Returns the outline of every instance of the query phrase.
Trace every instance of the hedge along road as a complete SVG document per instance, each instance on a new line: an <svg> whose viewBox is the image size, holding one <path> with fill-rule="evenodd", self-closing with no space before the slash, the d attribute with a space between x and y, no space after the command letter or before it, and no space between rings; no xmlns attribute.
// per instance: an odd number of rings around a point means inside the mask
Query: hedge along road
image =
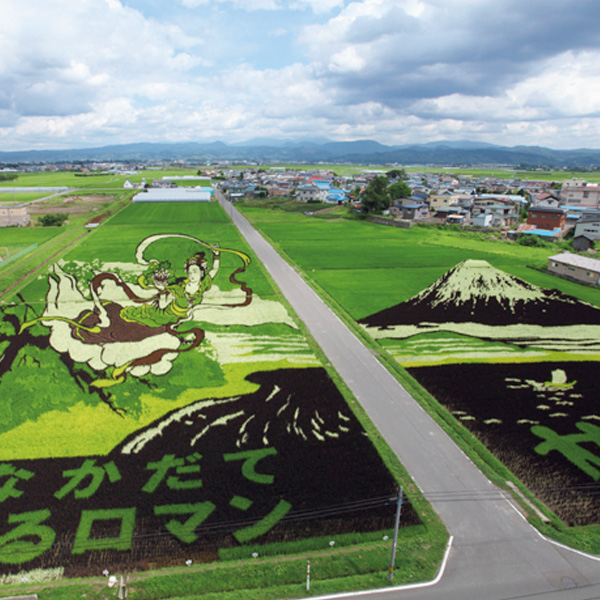
<svg viewBox="0 0 600 600"><path fill-rule="evenodd" d="M433 587L372 593L376 598L442 598L446 600L499 600L533 595L537 598L581 600L600 597L600 560L557 545L543 538L521 515L499 489L491 484L445 433L374 356L232 205L218 194L218 199L333 365L446 525L454 541L445 573L440 583Z"/></svg>

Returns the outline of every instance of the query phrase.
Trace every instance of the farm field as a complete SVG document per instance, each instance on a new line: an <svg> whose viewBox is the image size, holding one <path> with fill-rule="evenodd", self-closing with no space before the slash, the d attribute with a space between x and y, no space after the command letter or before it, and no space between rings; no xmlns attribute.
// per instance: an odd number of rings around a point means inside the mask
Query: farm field
<svg viewBox="0 0 600 600"><path fill-rule="evenodd" d="M129 191L107 191L96 193L90 191L75 194L67 192L59 196L48 198L36 203L29 205L28 210L34 223L39 216L47 214L65 214L69 216L70 221L81 219L88 220L100 215L109 213L114 211L119 202L132 195Z"/></svg>
<svg viewBox="0 0 600 600"><path fill-rule="evenodd" d="M92 172L84 174L66 171L19 173L17 179L12 181L0 182L0 188L27 187L57 187L64 186L76 189L88 189L123 188L123 184L128 180L133 183L140 183L143 178L147 180L160 179L164 176L172 176L197 175L198 169L149 169L139 171L135 174L97 173ZM193 185L203 185L202 182L193 182Z"/></svg>
<svg viewBox="0 0 600 600"><path fill-rule="evenodd" d="M3 228L0 232L0 246L12 246L9 250L12 255L26 249L30 250L0 267L0 296L5 296L7 291L20 282L47 260L56 255L64 252L72 244L86 234L85 223L98 217L103 220L124 207L132 193L122 190L106 191L95 193L72 195L67 194L32 205L30 211L32 222L27 228ZM67 222L62 226L43 227L38 224L38 219L44 215L59 215L68 217Z"/></svg>
<svg viewBox="0 0 600 600"><path fill-rule="evenodd" d="M356 220L337 219L331 220L317 219L300 214L241 207L244 213L308 275L342 305L353 319L358 320L377 311L406 300L417 294L461 261L469 258L486 260L494 266L541 287L554 288L600 307L600 290L587 287L528 268L528 264L543 269L547 266L547 257L555 253L552 249L524 247L499 241L484 241L468 234L461 236L455 232L416 227L409 230L401 230Z"/></svg>
<svg viewBox="0 0 600 600"><path fill-rule="evenodd" d="M560 171L525 171L496 168L472 168L446 167L442 168L438 167L411 167L406 170L412 172L438 173L441 172L467 176L480 177L496 177L502 179L517 179L539 181L552 181L561 182L570 179L581 179L591 182L600 182L600 177L596 172Z"/></svg>
<svg viewBox="0 0 600 600"><path fill-rule="evenodd" d="M597 493L600 479L600 413L595 392L595 375L600 359L600 291L559 279L529 267L544 268L552 248L525 248L509 243L480 240L476 236L434 229L415 228L406 230L349 220L325 221L308 217L247 208L243 212L347 314L377 346L400 365L455 418L454 430L466 429L533 492L535 496L567 525L599 525L600 497Z"/></svg>
<svg viewBox="0 0 600 600"><path fill-rule="evenodd" d="M42 244L60 233L60 229L55 227L50 228L5 228L0 231L0 258L4 260L34 245L38 245ZM0 274L3 267L0 262Z"/></svg>
<svg viewBox="0 0 600 600"><path fill-rule="evenodd" d="M59 232L59 228L5 228L0 231L0 244L5 246L20 247L25 247L35 243L40 244L53 237Z"/></svg>
<svg viewBox="0 0 600 600"><path fill-rule="evenodd" d="M25 203L42 198L50 194L47 192L8 192L3 192L0 188L0 205L10 206L11 205L16 205Z"/></svg>
<svg viewBox="0 0 600 600"><path fill-rule="evenodd" d="M573 178L582 179L591 182L600 182L600 177L597 173L591 172L565 171L524 171L499 168L478 168L430 166L419 165L406 167L407 173L442 173L478 177L496 177L502 179L518 179L540 181L562 181ZM389 166L380 165L332 164L279 164L273 165L263 165L262 168L298 170L327 170L341 176L358 174L370 171L377 171L383 173L390 170ZM234 169L244 169L248 166L242 164L230 166Z"/></svg>
<svg viewBox="0 0 600 600"><path fill-rule="evenodd" d="M85 239L58 262L51 265L15 297L0 306L0 394L3 410L0 438L0 573L14 573L36 569L58 569L67 576L97 573L103 568L146 569L151 565L216 560L221 549L352 532L386 530L392 521L397 483L300 328L220 206L204 203L176 208L172 205L130 205ZM403 526L421 528L423 508L404 503Z"/></svg>

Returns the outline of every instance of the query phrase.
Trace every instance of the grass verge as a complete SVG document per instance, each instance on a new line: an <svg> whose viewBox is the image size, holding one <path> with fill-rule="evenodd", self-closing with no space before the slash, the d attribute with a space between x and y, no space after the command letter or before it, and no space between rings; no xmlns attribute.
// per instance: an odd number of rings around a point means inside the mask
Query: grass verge
<svg viewBox="0 0 600 600"><path fill-rule="evenodd" d="M342 539L335 538L340 544L331 549L326 538L316 538L312 542L328 549L307 551L298 556L277 556L270 558L248 556L245 560L227 560L216 563L176 567L159 571L129 574L128 588L129 596L141 600L157 600L179 598L198 598L218 600L238 598L262 600L306 597L341 592L389 587L387 579L391 546L391 531L368 534L377 540L364 541L359 545L344 546ZM445 550L445 543L441 540L431 545L427 543L428 536L423 526L411 528L410 535L404 535L399 541L396 557L393 584L425 582L434 579ZM6 585L1 588L3 596L37 594L40 600L71 600L85 598L89 600L107 600L116 597L117 589L107 587L107 578L100 577L35 584ZM310 561L310 592L306 588L307 562ZM384 534L390 538L384 541Z"/></svg>

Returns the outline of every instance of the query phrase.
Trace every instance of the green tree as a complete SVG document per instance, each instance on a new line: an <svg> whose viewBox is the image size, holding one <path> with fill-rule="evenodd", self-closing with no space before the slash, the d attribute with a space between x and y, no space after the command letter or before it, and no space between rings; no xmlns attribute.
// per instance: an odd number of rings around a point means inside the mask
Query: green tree
<svg viewBox="0 0 600 600"><path fill-rule="evenodd" d="M389 208L391 199L388 187L388 180L386 176L381 175L375 177L368 185L362 193L360 197L361 203L361 209L363 213L380 212Z"/></svg>
<svg viewBox="0 0 600 600"><path fill-rule="evenodd" d="M14 173L0 173L0 181L12 181L17 179L18 178L18 174Z"/></svg>
<svg viewBox="0 0 600 600"><path fill-rule="evenodd" d="M412 194L412 190L404 181L400 181L393 184L389 187L389 193L392 200L403 198L409 198Z"/></svg>
<svg viewBox="0 0 600 600"><path fill-rule="evenodd" d="M389 179L396 179L407 180L408 176L405 170L403 169L393 169L389 171L386 174Z"/></svg>
<svg viewBox="0 0 600 600"><path fill-rule="evenodd" d="M527 220L528 214L529 204L525 204L527 205L522 205L519 209L519 222L526 222Z"/></svg>
<svg viewBox="0 0 600 600"><path fill-rule="evenodd" d="M254 196L257 198L266 198L268 195L268 191L265 187L261 186L257 186L254 192Z"/></svg>
<svg viewBox="0 0 600 600"><path fill-rule="evenodd" d="M519 245L533 247L545 247L547 244L541 238L536 235L530 234L519 234L516 241Z"/></svg>
<svg viewBox="0 0 600 600"><path fill-rule="evenodd" d="M54 226L61 226L68 219L68 215L62 214L46 214L39 218L38 219L38 224L45 227Z"/></svg>

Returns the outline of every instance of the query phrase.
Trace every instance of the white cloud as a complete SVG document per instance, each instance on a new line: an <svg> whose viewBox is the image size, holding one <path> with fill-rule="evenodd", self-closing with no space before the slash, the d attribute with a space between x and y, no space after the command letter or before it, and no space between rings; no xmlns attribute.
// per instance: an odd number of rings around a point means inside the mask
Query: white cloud
<svg viewBox="0 0 600 600"><path fill-rule="evenodd" d="M357 71L361 71L367 64L365 57L361 56L357 48L353 47L347 47L332 56L329 63L328 68L331 72L335 73Z"/></svg>
<svg viewBox="0 0 600 600"><path fill-rule="evenodd" d="M599 145L600 37L591 23L591 0L582 0L575 12L566 0L555 0L552 11L540 14L541 0L352 0L181 0L172 12L153 15L129 8L123 0L26 0L3 0L3 18L0 24L0 136L1 148L75 146L136 141L177 141L206 138L239 141L257 136L290 137L324 136L334 139L374 138L384 143L404 143L469 137L497 143L543 143L554 146ZM267 69L259 62L271 50L286 49L270 63L285 66ZM308 22L297 40L293 37ZM292 56L287 66L283 56Z"/></svg>
<svg viewBox="0 0 600 600"><path fill-rule="evenodd" d="M524 79L497 96L480 96L460 94L454 94L421 100L413 104L410 108L417 114L429 117L445 118L449 117L462 120L517 121L537 121L558 118L567 118L592 116L600 116L600 108L596 100L600 95L600 52L585 52L579 53L567 52L551 59L540 65L539 72Z"/></svg>
<svg viewBox="0 0 600 600"><path fill-rule="evenodd" d="M248 11L267 10L277 10L281 8L278 0L180 0L183 5L189 8L196 8L202 6L231 4L235 8Z"/></svg>
<svg viewBox="0 0 600 600"><path fill-rule="evenodd" d="M249 11L266 10L282 10L286 9L295 10L304 10L308 9L318 14L327 13L334 9L344 5L344 0L179 0L181 4L189 8L197 8L201 6L222 6L229 5L237 9Z"/></svg>
<svg viewBox="0 0 600 600"><path fill-rule="evenodd" d="M175 27L148 20L136 11L125 7L116 0L62 0L51 4L43 0L30 0L13 13L13 22L2 20L0 27L3 54L6 58L0 67L3 88L11 99L13 111L19 114L67 114L90 110L90 103L102 97L109 98L120 88L135 86L145 79L154 78L159 71L166 81L172 72L185 71L202 64L201 57L191 55L189 49L200 46L200 40L191 37ZM7 1L10 9L15 4Z"/></svg>
<svg viewBox="0 0 600 600"><path fill-rule="evenodd" d="M289 8L298 10L309 9L318 14L327 13L331 12L333 9L344 6L344 0L292 0L289 4Z"/></svg>

